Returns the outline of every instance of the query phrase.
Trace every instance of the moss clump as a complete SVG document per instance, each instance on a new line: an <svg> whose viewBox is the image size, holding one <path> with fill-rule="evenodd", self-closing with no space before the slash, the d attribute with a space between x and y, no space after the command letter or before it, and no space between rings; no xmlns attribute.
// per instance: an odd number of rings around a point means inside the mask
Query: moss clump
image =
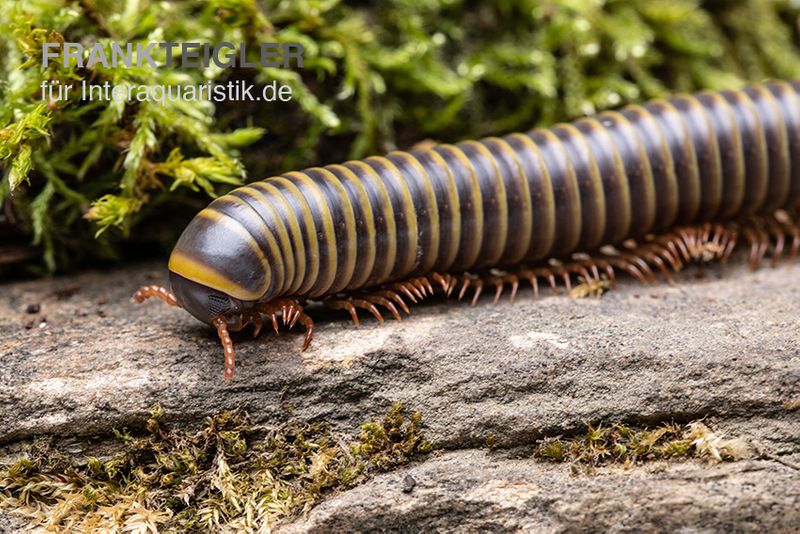
<svg viewBox="0 0 800 534"><path fill-rule="evenodd" d="M410 417L406 418L404 406L400 404L395 404L390 412L381 421L362 424L359 439L359 444L353 447L353 453L367 460L378 469L388 469L406 463L410 457L416 454L429 452L431 448L430 442L426 441L421 430L422 417L420 412L413 413Z"/></svg>
<svg viewBox="0 0 800 534"><path fill-rule="evenodd" d="M74 258L115 258L125 238L150 251L154 242L167 248L184 222L212 197L235 184L292 169L409 146L425 138L447 141L524 129L675 91L729 87L770 77L800 77L796 3L785 0L502 0L495 2L393 0L364 2L294 0L36 1L0 0L4 21L0 26L0 205L0 235L38 246L40 260L50 271ZM199 40L217 43L300 42L305 46L304 69L249 68L217 69L76 67L41 63L42 43L58 41L98 43L109 49L111 43L190 42ZM292 86L295 100L285 104L186 102L82 102L76 92L66 101L41 100L41 82L183 86L234 80L264 84L274 80ZM0 264L28 256L2 254ZM259 51L250 46L251 62Z"/></svg>
<svg viewBox="0 0 800 534"><path fill-rule="evenodd" d="M165 531L266 529L284 519L309 511L325 494L357 484L371 472L396 466L429 449L423 438L419 413L412 415L406 422L403 407L395 404L390 414L379 423L365 423L357 441L348 445L325 424L292 422L276 427L253 426L243 412L223 412L208 418L200 431L192 432L164 424L162 409L155 407L146 425L148 434L136 437L125 431L116 433L122 449L105 457L72 457L55 449L51 443L39 439L31 445L24 457L0 470L0 505L30 519L32 525L56 530Z"/></svg>
<svg viewBox="0 0 800 534"><path fill-rule="evenodd" d="M588 426L585 433L571 439L547 438L541 441L534 454L536 458L556 462L569 462L577 469L589 469L601 465L619 463L627 466L648 461L681 458L707 458L713 462L742 459L750 455L750 446L742 439L727 439L714 433L702 422L694 422L686 426L669 423L656 427L635 429L623 424Z"/></svg>

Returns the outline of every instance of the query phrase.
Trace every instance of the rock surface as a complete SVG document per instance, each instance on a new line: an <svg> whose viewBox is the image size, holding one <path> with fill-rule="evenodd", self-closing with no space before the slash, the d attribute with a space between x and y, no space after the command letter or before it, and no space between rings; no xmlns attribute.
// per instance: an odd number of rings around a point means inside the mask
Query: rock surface
<svg viewBox="0 0 800 534"><path fill-rule="evenodd" d="M284 528L284 532L348 532L355 525L361 531L383 530L390 532L428 531L513 532L676 532L686 528L690 532L796 532L800 521L800 486L796 472L770 462L746 461L709 468L700 464L657 464L626 471L619 467L601 469L594 475L571 476L563 465L549 465L521 459L503 459L485 451L470 450L448 452L415 467L377 477L316 507L308 517ZM403 492L404 479L411 476L416 483L412 492Z"/></svg>
<svg viewBox="0 0 800 534"><path fill-rule="evenodd" d="M800 409L788 409L800 402L800 264L748 272L740 263L723 271L709 268L701 279L693 269L678 276L679 285L644 288L628 281L599 299L532 298L522 290L517 302L492 305L488 297L475 307L436 300L412 308L412 316L402 322L365 320L357 329L339 312L311 311L317 322L312 347L301 353L301 334L266 334L253 341L247 333L236 338L237 368L233 383L223 382L221 350L213 332L182 311L155 301L136 306L129 297L139 285L165 282L165 269L153 264L63 278L0 285L0 442L7 447L40 434L103 435L115 427L141 428L151 405L160 402L169 420L193 423L220 409L244 406L256 421L276 421L291 416L332 422L339 431L350 433L369 416L385 413L396 400L424 413L427 435L439 453L421 464L381 476L319 505L308 519L286 528L321 532L336 528L442 529L462 523L469 529L623 530L659 526L694 529L787 529L798 522L800 472L773 461L752 461L712 467L699 463L663 466L661 472L644 467L571 477L567 466L543 464L480 451L490 434L503 449L529 445L543 436L579 432L587 422L653 423L704 418L715 430L744 438L775 455L796 461L800 450ZM406 473L421 482L409 495L398 490Z"/></svg>

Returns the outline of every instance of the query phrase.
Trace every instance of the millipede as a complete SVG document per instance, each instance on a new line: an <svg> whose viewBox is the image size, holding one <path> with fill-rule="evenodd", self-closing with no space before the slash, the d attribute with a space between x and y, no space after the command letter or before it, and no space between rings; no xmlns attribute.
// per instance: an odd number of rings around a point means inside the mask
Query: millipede
<svg viewBox="0 0 800 534"><path fill-rule="evenodd" d="M800 81L774 81L737 90L678 95L521 133L429 147L288 173L246 185L214 200L189 223L172 251L168 265L171 289L147 285L133 294L137 303L154 296L215 327L224 349L226 380L234 373L234 349L230 334L251 324L257 337L265 318L275 327L305 326L304 351L312 340L314 322L303 308L313 301L348 312L357 326L361 309L382 322L386 311L399 320L409 305L437 292L464 298L470 292L473 305L488 287L496 302L507 287L513 300L521 283L527 282L538 297L541 283L555 293L563 285L569 293L574 283L614 286L617 273L626 273L644 284L654 283L691 262L726 261L739 243L748 247L748 264L754 269L769 255L774 266L782 257L794 257L800 249Z"/></svg>

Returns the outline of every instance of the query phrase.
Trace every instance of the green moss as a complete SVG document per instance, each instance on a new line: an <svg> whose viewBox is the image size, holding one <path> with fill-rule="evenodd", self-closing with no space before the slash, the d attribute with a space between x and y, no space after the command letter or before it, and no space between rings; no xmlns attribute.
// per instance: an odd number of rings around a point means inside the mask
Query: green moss
<svg viewBox="0 0 800 534"><path fill-rule="evenodd" d="M410 457L417 454L430 452L431 443L425 440L421 428L422 417L420 412L416 412L407 417L404 406L398 403L394 405L391 411L381 421L362 424L358 444L352 447L353 454L359 457L367 459L375 468L384 470L406 463Z"/></svg>
<svg viewBox="0 0 800 534"><path fill-rule="evenodd" d="M128 1L0 0L5 23L0 26L0 139L0 201L13 205L18 229L42 251L41 259L49 270L68 265L72 258L114 258L125 240L168 248L185 221L211 198L244 181L259 179L282 171L409 146L426 138L449 141L522 129L676 91L730 87L770 77L800 77L796 3L780 0L503 0L496 2L389 0L377 3L299 0ZM200 37L211 42L301 42L305 47L305 69L78 68L53 62L46 69L40 62L42 43L50 41L96 42L195 41ZM295 100L289 104L169 103L41 102L40 82L191 85L209 80L224 83L233 78L263 83L273 80L292 86Z"/></svg>
<svg viewBox="0 0 800 534"><path fill-rule="evenodd" d="M113 455L72 457L58 450L51 441L35 440L23 457L0 470L0 505L30 519L32 524L57 529L110 529L171 531L267 528L282 520L309 511L325 494L354 485L372 472L396 466L431 448L422 435L419 413L407 417L401 405L395 405L390 413L378 423L365 423L357 441L349 445L322 423L291 422L275 427L254 426L243 412L223 412L208 418L196 433L166 424L162 408L155 406L146 424L147 435L134 436L128 431L115 432L120 446Z"/></svg>
<svg viewBox="0 0 800 534"><path fill-rule="evenodd" d="M741 439L727 439L714 433L703 422L695 422L685 426L669 423L654 427L634 428L622 424L587 426L586 432L570 439L557 437L541 439L533 457L552 462L570 462L575 470L590 469L597 466L617 463L627 465L656 460L699 458L707 458L712 461L735 460L747 457L750 453L750 446Z"/></svg>

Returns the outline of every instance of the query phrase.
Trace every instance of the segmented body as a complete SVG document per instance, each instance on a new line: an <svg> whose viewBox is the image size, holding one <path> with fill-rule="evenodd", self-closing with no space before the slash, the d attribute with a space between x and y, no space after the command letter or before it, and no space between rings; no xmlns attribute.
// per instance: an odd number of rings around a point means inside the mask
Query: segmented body
<svg viewBox="0 0 800 534"><path fill-rule="evenodd" d="M800 82L774 82L737 91L707 92L651 102L524 133L464 142L292 172L242 187L214 201L191 221L176 245L169 260L171 291L155 286L142 287L133 297L139 302L154 296L216 327L225 353L225 379L233 377L234 349L229 333L251 324L257 336L265 314L278 331L280 318L289 328L299 322L306 328L304 348L311 342L314 321L302 310L306 300L321 300L333 308L347 310L358 325L357 307L383 321L378 305L400 318L399 310L409 312L405 298L415 301L440 286L449 296L460 283L459 299L472 286L474 305L486 284L495 286L495 302L508 284L513 298L521 280L528 280L537 296L539 279L546 280L555 292L560 279L573 297L598 296L615 282L615 269L623 270L645 283L656 281L653 266L667 279L687 261L725 260L743 237L750 247L750 264L754 267L771 250L774 264L787 251L791 258L800 252L800 225L796 222L800 203ZM581 281L571 292L571 281Z"/></svg>
<svg viewBox="0 0 800 534"><path fill-rule="evenodd" d="M212 202L188 227L175 248L169 266L173 272L243 301L267 301L280 297L319 299L432 272L452 273L526 264L583 251L698 221L723 221L800 205L800 83L775 82L738 91L708 92L656 101L525 133L465 142L293 172L242 187Z"/></svg>

